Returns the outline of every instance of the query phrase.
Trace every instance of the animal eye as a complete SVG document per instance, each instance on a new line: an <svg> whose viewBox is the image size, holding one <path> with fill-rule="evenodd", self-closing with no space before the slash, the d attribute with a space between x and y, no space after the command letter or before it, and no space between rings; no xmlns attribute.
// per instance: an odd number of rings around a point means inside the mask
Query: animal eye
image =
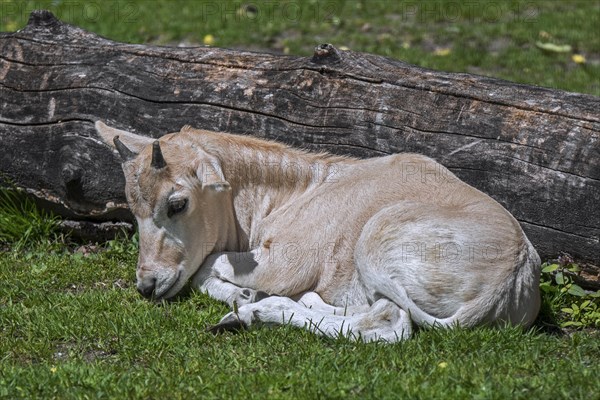
<svg viewBox="0 0 600 400"><path fill-rule="evenodd" d="M168 217L170 217L174 215L182 212L186 209L188 201L186 198L178 198L180 199L175 199L169 200L168 205L168 209L167 213Z"/></svg>

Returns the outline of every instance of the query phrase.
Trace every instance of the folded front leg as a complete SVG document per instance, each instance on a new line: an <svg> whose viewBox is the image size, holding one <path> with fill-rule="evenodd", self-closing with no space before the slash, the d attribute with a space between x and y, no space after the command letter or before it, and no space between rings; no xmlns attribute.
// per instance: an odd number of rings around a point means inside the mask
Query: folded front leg
<svg viewBox="0 0 600 400"><path fill-rule="evenodd" d="M335 315L320 310L307 308L289 298L275 296L271 296L255 303L244 305L225 316L211 331L217 332L247 327L257 322L272 324L289 324L293 326L306 329L318 335L335 338L342 336L355 340L396 342L410 337L412 328L409 315L393 303L385 299L381 299L375 303L364 313L351 316Z"/></svg>
<svg viewBox="0 0 600 400"><path fill-rule="evenodd" d="M221 279L214 277L209 277L200 284L192 284L194 288L204 293L217 300L227 303L230 307L234 307L234 303L238 306L249 304L263 299L270 296L265 292L247 288L241 288L231 283L223 281Z"/></svg>
<svg viewBox="0 0 600 400"><path fill-rule="evenodd" d="M230 307L234 307L234 303L239 306L255 302L270 296L267 293L249 288L240 287L223 279L218 270L227 259L223 258L221 254L215 254L208 257L197 272L192 278L191 282L192 288L207 294L214 299L227 303Z"/></svg>

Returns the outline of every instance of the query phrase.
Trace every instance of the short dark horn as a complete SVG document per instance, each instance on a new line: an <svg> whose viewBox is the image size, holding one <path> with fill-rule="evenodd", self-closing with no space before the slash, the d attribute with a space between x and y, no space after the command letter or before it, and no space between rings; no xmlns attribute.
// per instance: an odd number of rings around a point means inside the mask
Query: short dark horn
<svg viewBox="0 0 600 400"><path fill-rule="evenodd" d="M157 140L153 142L152 155L151 166L156 169L161 169L165 167L166 167L166 162L164 158L161 150L160 145L158 140Z"/></svg>
<svg viewBox="0 0 600 400"><path fill-rule="evenodd" d="M115 136L113 139L113 142L116 148L120 155L122 162L126 162L131 160L137 156L137 153L133 152L120 141L119 136Z"/></svg>

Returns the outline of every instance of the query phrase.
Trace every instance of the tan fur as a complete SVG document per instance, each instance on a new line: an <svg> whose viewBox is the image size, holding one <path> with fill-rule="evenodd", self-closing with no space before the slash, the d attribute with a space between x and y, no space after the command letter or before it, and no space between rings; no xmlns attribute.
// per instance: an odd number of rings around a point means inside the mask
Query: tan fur
<svg viewBox="0 0 600 400"><path fill-rule="evenodd" d="M177 242L180 250L171 253L161 251L161 262L154 265L155 269L178 267L187 281L208 260L206 256L219 252L252 252L253 262L225 262L201 279L216 277L237 286L293 298L314 291L328 304L339 307L372 304L382 297L388 298L413 315L416 322L455 320L464 325L507 322L530 324L536 316L539 305L537 255L514 218L493 199L463 182L434 160L417 154L401 154L365 160L306 152L257 138L196 130L186 125L180 132L163 136L159 141L168 167L163 172L150 169L150 139L140 146L143 139L120 132L125 144L140 152L136 159L123 165L127 180L127 196L136 218L154 221L153 235L163 231L165 244L152 244L152 236L141 234L149 244L140 252ZM165 218L163 209L170 194L181 192L190 197L190 211L183 219ZM117 132L100 123L97 130L109 145ZM184 284L178 281L162 295L169 298L182 288ZM394 284L405 288L396 294Z"/></svg>

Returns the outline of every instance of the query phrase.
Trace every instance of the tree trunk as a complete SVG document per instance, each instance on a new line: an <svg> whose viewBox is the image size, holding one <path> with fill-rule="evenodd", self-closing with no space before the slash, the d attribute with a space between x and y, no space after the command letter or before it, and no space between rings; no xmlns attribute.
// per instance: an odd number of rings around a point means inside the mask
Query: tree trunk
<svg viewBox="0 0 600 400"><path fill-rule="evenodd" d="M130 219L123 194L124 180L116 157L99 141L92 124L99 119L117 127L153 137L178 130L186 123L198 128L259 136L314 150L364 157L378 156L398 152L418 152L437 159L465 181L487 193L509 210L519 221L543 258L551 258L563 252L596 265L600 264L600 114L600 98L592 96L517 84L480 76L433 71L374 55L337 50L329 45L320 45L312 57L291 57L203 47L177 48L116 43L56 20L49 11L33 11L27 27L18 32L0 34L0 137L4 150L0 159L0 176L42 200L45 205L66 218L98 221Z"/></svg>

